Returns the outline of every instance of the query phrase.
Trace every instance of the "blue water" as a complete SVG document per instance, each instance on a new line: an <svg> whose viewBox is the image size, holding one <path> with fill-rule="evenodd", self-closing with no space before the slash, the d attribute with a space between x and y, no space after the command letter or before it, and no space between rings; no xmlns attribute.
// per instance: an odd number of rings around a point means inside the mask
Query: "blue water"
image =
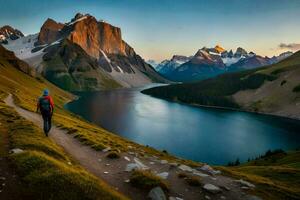
<svg viewBox="0 0 300 200"><path fill-rule="evenodd" d="M269 116L249 113L209 108L201 108L170 102L139 93L141 89L123 89L111 91L86 93L80 93L81 98L66 105L66 108L92 122L116 134L138 143L151 146L161 150L165 150L174 155L184 158L216 165L221 164L225 164L238 158L242 161L255 157L265 152L270 149L276 149L281 148L287 150L298 148L300 147L300 121L292 120Z"/></svg>

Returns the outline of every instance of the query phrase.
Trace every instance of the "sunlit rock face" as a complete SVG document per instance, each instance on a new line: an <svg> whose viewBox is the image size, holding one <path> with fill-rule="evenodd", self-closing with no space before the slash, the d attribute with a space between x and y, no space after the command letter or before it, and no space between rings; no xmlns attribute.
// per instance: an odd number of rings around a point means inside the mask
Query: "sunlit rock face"
<svg viewBox="0 0 300 200"><path fill-rule="evenodd" d="M54 42L59 39L61 34L60 33L61 30L64 26L64 24L60 23L57 22L52 19L48 18L44 23L41 28L38 38L38 40L37 45L41 45L48 44Z"/></svg>

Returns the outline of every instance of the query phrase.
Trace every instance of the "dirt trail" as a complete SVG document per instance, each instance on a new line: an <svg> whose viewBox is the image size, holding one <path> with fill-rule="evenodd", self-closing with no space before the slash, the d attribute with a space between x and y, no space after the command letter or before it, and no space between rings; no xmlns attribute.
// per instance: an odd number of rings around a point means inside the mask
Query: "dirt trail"
<svg viewBox="0 0 300 200"><path fill-rule="evenodd" d="M114 188L132 199L145 199L149 191L144 191L131 186L128 182L130 172L125 171L127 165L134 162L137 159L156 173L168 172L167 182L171 183L169 194L170 196L179 197L186 200L189 199L233 199L250 199L258 197L246 195L246 191L252 189L250 188L246 189L239 183L230 178L220 175L212 175L210 174L201 178L203 184L210 183L221 188L220 192L216 194L209 193L201 188L187 185L185 180L178 178L177 174L183 170L173 164L163 162L157 158L149 156L145 158L139 158L135 152L122 153L120 159L112 159L106 158L107 152L102 152L96 151L87 146L83 145L71 135L67 135L66 131L53 126L49 134L50 138L59 145L88 171L103 180ZM6 104L12 107L22 116L42 128L42 119L40 115L23 109L14 104L12 95L9 95L5 100ZM189 171L184 171L189 174L193 174L195 170L193 172Z"/></svg>

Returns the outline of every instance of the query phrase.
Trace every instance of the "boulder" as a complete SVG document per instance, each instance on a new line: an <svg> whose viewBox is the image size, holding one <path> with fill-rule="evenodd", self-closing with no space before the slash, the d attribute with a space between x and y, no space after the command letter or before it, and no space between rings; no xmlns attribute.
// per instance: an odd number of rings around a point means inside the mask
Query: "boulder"
<svg viewBox="0 0 300 200"><path fill-rule="evenodd" d="M210 177L208 176L210 175L206 174L196 171L194 171L193 174L201 177Z"/></svg>
<svg viewBox="0 0 300 200"><path fill-rule="evenodd" d="M16 154L22 153L25 151L19 148L15 148L13 149L9 152Z"/></svg>
<svg viewBox="0 0 300 200"><path fill-rule="evenodd" d="M163 179L167 179L169 174L168 172L163 172L156 175Z"/></svg>
<svg viewBox="0 0 300 200"><path fill-rule="evenodd" d="M152 200L166 200L166 197L163 191L160 187L156 187L154 188L149 192L148 197Z"/></svg>
<svg viewBox="0 0 300 200"><path fill-rule="evenodd" d="M251 188L254 188L255 186L255 185L248 182L242 179L238 180L235 180L235 182L239 183L244 186Z"/></svg>
<svg viewBox="0 0 300 200"><path fill-rule="evenodd" d="M183 171L189 172L193 172L193 169L190 167L186 165L180 165L178 168Z"/></svg>
<svg viewBox="0 0 300 200"><path fill-rule="evenodd" d="M221 174L221 171L217 170L215 170L210 166L206 164L201 167L199 168L198 169L209 173L213 175Z"/></svg>
<svg viewBox="0 0 300 200"><path fill-rule="evenodd" d="M221 189L218 187L212 184L206 184L203 186L203 190L204 189L209 192L215 194L221 192Z"/></svg>

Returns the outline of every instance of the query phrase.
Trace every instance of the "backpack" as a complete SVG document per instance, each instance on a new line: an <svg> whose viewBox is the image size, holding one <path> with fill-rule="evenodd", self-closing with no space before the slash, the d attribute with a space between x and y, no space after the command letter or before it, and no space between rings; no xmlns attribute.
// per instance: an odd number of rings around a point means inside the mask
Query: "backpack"
<svg viewBox="0 0 300 200"><path fill-rule="evenodd" d="M42 97L39 99L39 103L41 111L50 111L51 110L50 101L48 98Z"/></svg>

